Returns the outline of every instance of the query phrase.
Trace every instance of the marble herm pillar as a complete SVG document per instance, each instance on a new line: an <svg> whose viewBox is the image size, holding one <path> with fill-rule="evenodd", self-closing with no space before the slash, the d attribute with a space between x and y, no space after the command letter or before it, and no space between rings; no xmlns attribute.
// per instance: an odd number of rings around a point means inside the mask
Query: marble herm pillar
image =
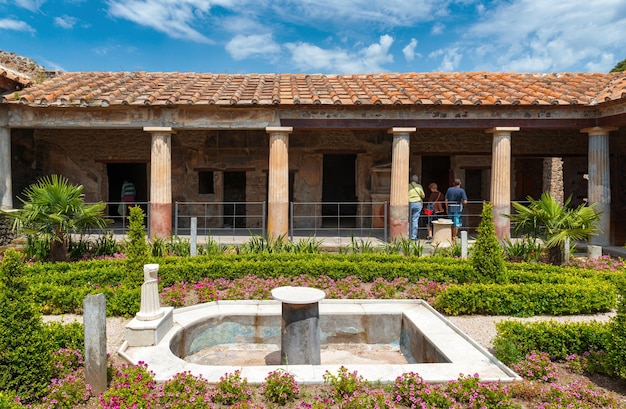
<svg viewBox="0 0 626 409"><path fill-rule="evenodd" d="M171 127L144 127L144 131L148 132L152 134L151 152L150 187L150 209L149 230L151 236L165 239L171 237L172 225L172 201L171 178L171 136L173 132Z"/></svg>
<svg viewBox="0 0 626 409"><path fill-rule="evenodd" d="M269 135L269 161L268 184L268 213L267 234L269 238L287 237L289 226L289 167L288 152L289 134L293 131L293 127L267 127L266 131Z"/></svg>
<svg viewBox="0 0 626 409"><path fill-rule="evenodd" d="M486 132L493 134L492 151L491 188L490 200L493 206L493 218L496 237L499 239L505 239L510 237L510 219L505 216L510 214L511 202L511 132L519 131L520 127L498 127L487 130Z"/></svg>
<svg viewBox="0 0 626 409"><path fill-rule="evenodd" d="M589 134L588 151L588 203L591 204L595 203L595 210L600 213L599 234L591 238L590 242L593 245L605 246L611 244L611 233L610 229L611 211L610 165L609 152L609 133L618 129L613 127L595 127L582 129L581 132Z"/></svg>
<svg viewBox="0 0 626 409"><path fill-rule="evenodd" d="M11 162L11 135L10 128L4 127L0 127L0 209L4 210L13 209L12 181Z"/></svg>
<svg viewBox="0 0 626 409"><path fill-rule="evenodd" d="M392 128L388 132L393 134L392 153L391 179L390 194L389 221L390 237L391 241L408 236L409 215L408 196L409 172L410 142L410 133L415 132L417 128Z"/></svg>

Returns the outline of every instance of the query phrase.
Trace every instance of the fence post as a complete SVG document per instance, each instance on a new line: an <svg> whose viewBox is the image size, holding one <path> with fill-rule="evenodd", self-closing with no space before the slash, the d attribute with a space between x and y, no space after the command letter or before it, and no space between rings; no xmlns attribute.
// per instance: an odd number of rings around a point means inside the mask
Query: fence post
<svg viewBox="0 0 626 409"><path fill-rule="evenodd" d="M178 202L177 200L174 204L174 236L178 236Z"/></svg>
<svg viewBox="0 0 626 409"><path fill-rule="evenodd" d="M193 256L192 257L197 255L197 217L193 217L191 218L190 227L190 256Z"/></svg>

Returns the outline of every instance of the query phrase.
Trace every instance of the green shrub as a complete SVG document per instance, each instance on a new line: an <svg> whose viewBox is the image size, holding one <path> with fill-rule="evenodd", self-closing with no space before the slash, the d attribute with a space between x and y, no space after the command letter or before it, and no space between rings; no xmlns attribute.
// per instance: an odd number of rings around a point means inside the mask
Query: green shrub
<svg viewBox="0 0 626 409"><path fill-rule="evenodd" d="M612 284L587 280L586 282L567 284L557 284L547 285L538 283L520 284L480 284L450 285L437 298L437 304L445 313L453 315L481 314L488 315L510 315L515 316L584 314L610 311L616 304L616 290Z"/></svg>
<svg viewBox="0 0 626 409"><path fill-rule="evenodd" d="M42 323L41 316L31 297L27 282L22 278L22 271L25 260L21 254L11 249L6 251L0 265L0 305L2 309L0 316L0 391L13 391L25 402L30 402L43 396L45 389L51 378L51 352Z"/></svg>
<svg viewBox="0 0 626 409"><path fill-rule="evenodd" d="M150 247L146 237L144 220L145 215L142 209L138 206L132 206L129 210L129 229L127 235L128 240L125 244L126 263L127 271L130 277L143 277L143 265L147 263L150 256Z"/></svg>
<svg viewBox="0 0 626 409"><path fill-rule="evenodd" d="M45 336L49 343L49 347L52 352L62 349L70 349L79 351L84 354L84 325L78 322L74 322L66 324L58 322L50 322L45 324L43 328L44 330Z"/></svg>
<svg viewBox="0 0 626 409"><path fill-rule="evenodd" d="M19 402L19 398L13 393L5 391L0 391L0 408L5 409L24 409L25 407Z"/></svg>
<svg viewBox="0 0 626 409"><path fill-rule="evenodd" d="M609 324L609 328L610 336L607 350L608 358L607 356L609 366L615 374L621 378L626 379L626 292L626 285L622 285L620 291L620 302L619 302L616 316L612 318Z"/></svg>
<svg viewBox="0 0 626 409"><path fill-rule="evenodd" d="M497 334L493 341L495 356L506 364L518 362L533 351L541 351L547 353L550 359L554 361L563 361L572 354L582 354L588 351L603 351L607 349L609 338L609 329L607 324L594 321L590 322L560 323L552 320L526 323L514 320L506 320L496 324Z"/></svg>
<svg viewBox="0 0 626 409"><path fill-rule="evenodd" d="M503 259L502 250L495 234L495 230L493 220L492 204L486 201L483 205L480 223L477 230L478 235L474 246L474 250L471 257L471 263L476 273L476 281L480 282L499 283L504 283L508 281L505 263Z"/></svg>

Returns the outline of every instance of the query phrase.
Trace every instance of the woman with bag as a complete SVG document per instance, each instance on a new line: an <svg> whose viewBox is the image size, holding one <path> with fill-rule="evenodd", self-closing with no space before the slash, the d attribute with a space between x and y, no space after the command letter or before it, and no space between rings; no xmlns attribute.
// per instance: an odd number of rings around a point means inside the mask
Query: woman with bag
<svg viewBox="0 0 626 409"><path fill-rule="evenodd" d="M444 214L443 199L443 194L438 190L438 186L436 183L432 183L428 186L430 191L424 212L428 217L427 230L428 228L428 235L427 240L432 240L432 236L433 230L432 222L437 219Z"/></svg>

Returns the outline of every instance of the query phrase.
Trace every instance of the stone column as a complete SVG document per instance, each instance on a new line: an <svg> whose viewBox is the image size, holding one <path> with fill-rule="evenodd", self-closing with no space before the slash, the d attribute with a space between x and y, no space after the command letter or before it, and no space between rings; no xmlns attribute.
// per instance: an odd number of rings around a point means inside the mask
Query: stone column
<svg viewBox="0 0 626 409"><path fill-rule="evenodd" d="M168 238L171 236L172 226L172 204L171 181L171 136L173 132L171 127L144 127L144 131L152 133L151 154L150 185L150 208L149 229L151 237Z"/></svg>
<svg viewBox="0 0 626 409"><path fill-rule="evenodd" d="M519 127L496 127L488 130L485 132L493 134L491 179L490 200L493 206L493 214L495 233L498 239L505 239L510 237L510 221L505 215L510 214L511 200L511 132L519 131Z"/></svg>
<svg viewBox="0 0 626 409"><path fill-rule="evenodd" d="M410 140L410 133L415 132L417 128L393 128L387 131L393 135L391 176L390 197L389 220L390 237L391 241L404 237L408 237L408 221L409 217L408 196L409 172Z"/></svg>
<svg viewBox="0 0 626 409"><path fill-rule="evenodd" d="M559 157L550 157L548 158L544 158L543 163L543 191L549 193L556 202L562 205L564 202L563 168L563 160Z"/></svg>
<svg viewBox="0 0 626 409"><path fill-rule="evenodd" d="M6 127L0 127L0 209L4 210L13 209L12 181L11 164L11 135L10 128Z"/></svg>
<svg viewBox="0 0 626 409"><path fill-rule="evenodd" d="M600 212L599 234L591 238L590 242L594 245L609 245L611 241L610 229L611 209L611 203L609 147L609 133L618 129L614 127L596 127L582 129L581 132L589 134L588 149L588 204L596 203L595 210Z"/></svg>
<svg viewBox="0 0 626 409"><path fill-rule="evenodd" d="M267 127L266 131L269 135L269 162L268 185L268 213L267 232L268 238L288 237L289 221L289 171L288 150L289 136L293 129L292 127Z"/></svg>

